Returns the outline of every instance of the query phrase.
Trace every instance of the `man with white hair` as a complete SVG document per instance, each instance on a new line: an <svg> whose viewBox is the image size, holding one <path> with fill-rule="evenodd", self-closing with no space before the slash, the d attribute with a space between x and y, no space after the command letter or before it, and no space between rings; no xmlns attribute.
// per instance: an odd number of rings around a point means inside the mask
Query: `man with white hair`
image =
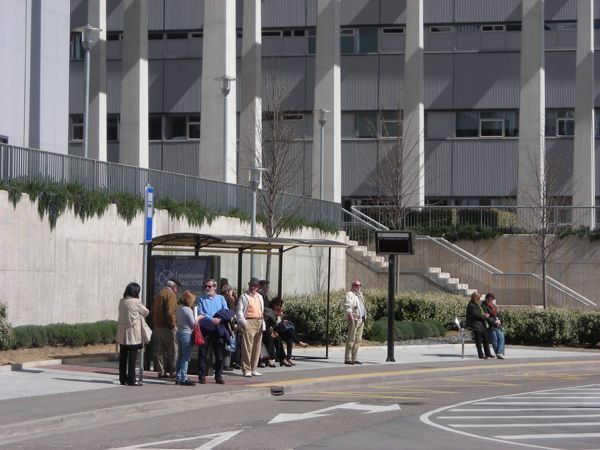
<svg viewBox="0 0 600 450"><path fill-rule="evenodd" d="M345 349L345 364L362 364L357 358L357 353L362 341L363 329L367 314L363 295L361 291L361 284L360 280L356 279L352 281L351 290L347 292L344 303L345 311L348 327L348 332Z"/></svg>
<svg viewBox="0 0 600 450"><path fill-rule="evenodd" d="M152 307L154 328L155 356L155 368L158 378L174 378L176 367L177 350L176 331L176 320L177 298L176 294L181 285L176 279L169 279L164 287L155 298Z"/></svg>

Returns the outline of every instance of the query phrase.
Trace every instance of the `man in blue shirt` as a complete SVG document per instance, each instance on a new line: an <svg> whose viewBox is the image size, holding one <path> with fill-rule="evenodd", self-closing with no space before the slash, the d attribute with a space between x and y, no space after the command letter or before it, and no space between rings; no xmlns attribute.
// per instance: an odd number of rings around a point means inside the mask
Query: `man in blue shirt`
<svg viewBox="0 0 600 450"><path fill-rule="evenodd" d="M206 384L207 364L207 356L210 348L214 355L214 371L216 384L224 384L223 375L223 360L225 352L225 343L223 338L219 334L217 327L221 320L213 317L217 311L224 309L228 309L225 298L221 295L216 293L217 283L214 279L208 279L204 285L204 293L198 297L196 305L196 311L200 319L200 327L205 340L204 344L198 348L199 384Z"/></svg>

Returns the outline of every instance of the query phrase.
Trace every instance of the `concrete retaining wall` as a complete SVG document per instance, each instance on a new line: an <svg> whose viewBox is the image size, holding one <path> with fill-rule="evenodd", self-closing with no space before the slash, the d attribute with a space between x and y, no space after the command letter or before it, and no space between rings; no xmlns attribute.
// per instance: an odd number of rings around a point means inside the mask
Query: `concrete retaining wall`
<svg viewBox="0 0 600 450"><path fill-rule="evenodd" d="M7 304L11 325L92 322L105 319L116 319L118 302L127 283L134 280L141 284L143 256L141 243L143 236L143 215L139 214L130 224L118 217L116 207L112 204L101 218L94 217L83 222L70 211L60 215L55 230L51 230L46 216L41 221L35 204L25 194L14 209L6 191L0 191L0 247L3 255L0 259L0 302ZM309 293L327 289L327 249L298 248L284 253L283 293ZM250 235L250 224L235 219L221 218L200 227L192 227L184 220L172 220L164 210L155 213L156 235L178 232L194 232L212 234ZM346 260L345 249L332 249L331 290L346 288ZM221 254L221 276L226 277L234 284L237 279L237 254ZM304 228L299 232L281 237L322 238L345 241L345 234L331 235ZM272 257L271 290L277 292L278 257ZM265 277L266 256L257 256L258 273ZM249 277L249 256L244 256L244 283ZM259 226L256 234L261 235L262 231Z"/></svg>

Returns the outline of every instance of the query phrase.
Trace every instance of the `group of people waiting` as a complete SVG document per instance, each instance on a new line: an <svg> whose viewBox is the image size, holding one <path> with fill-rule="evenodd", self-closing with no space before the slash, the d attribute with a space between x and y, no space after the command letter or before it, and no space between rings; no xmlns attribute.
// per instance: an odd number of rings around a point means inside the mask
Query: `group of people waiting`
<svg viewBox="0 0 600 450"><path fill-rule="evenodd" d="M176 280L171 278L155 298L152 307L153 336L155 359L155 368L158 378L174 379L176 385L191 386L197 384L190 379L187 372L194 344L194 327L199 328L205 343L198 346L198 383L206 384L210 364L213 368L215 383L224 384L223 371L241 369L244 377L262 376L256 369L261 367L290 366L295 365L292 354L294 343L306 348L306 343L299 340L293 323L284 318L283 299L277 297L268 301L268 281L254 278L249 281L247 291L236 298L235 290L223 278L219 295L217 281L211 278L204 283L202 295L197 295L189 290L184 291L179 299L177 295L182 285ZM142 385L136 380L135 369L138 350L142 348L143 322L150 312L139 299L140 287L137 283L129 283L119 304L117 343L120 345L119 376L121 384L136 386ZM266 351L261 359L263 344Z"/></svg>
<svg viewBox="0 0 600 450"><path fill-rule="evenodd" d="M489 292L485 296L482 304L481 299L482 295L477 292L473 292L467 307L466 326L472 330L476 346L479 359L487 359L492 358L505 359L505 338L494 293ZM493 355L490 350L490 342L494 352Z"/></svg>

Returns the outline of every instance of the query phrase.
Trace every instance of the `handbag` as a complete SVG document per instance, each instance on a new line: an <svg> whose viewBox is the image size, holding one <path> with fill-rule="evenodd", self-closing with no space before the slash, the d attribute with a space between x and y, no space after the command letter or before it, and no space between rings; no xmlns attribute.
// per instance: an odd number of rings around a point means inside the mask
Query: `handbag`
<svg viewBox="0 0 600 450"><path fill-rule="evenodd" d="M199 346L204 345L205 341L200 328L198 324L196 323L193 328L192 335L192 339L193 345Z"/></svg>
<svg viewBox="0 0 600 450"><path fill-rule="evenodd" d="M293 323L289 320L284 320L278 324L277 325L276 330L281 334L286 334L295 331L295 327Z"/></svg>
<svg viewBox="0 0 600 450"><path fill-rule="evenodd" d="M152 334L152 330L150 328L147 324L143 317L140 316L141 326L141 332L142 344L146 344L150 343Z"/></svg>

